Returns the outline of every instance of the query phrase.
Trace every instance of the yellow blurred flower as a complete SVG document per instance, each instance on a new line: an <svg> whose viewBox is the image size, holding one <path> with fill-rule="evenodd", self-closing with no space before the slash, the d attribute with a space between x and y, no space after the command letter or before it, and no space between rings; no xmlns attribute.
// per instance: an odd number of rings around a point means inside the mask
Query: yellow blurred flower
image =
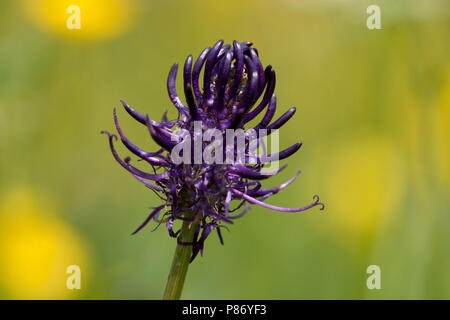
<svg viewBox="0 0 450 320"><path fill-rule="evenodd" d="M345 234L349 232L364 237L372 236L376 228L385 226L394 216L402 197L405 186L405 178L404 165L395 147L388 142L380 139L371 138L350 143L346 143L338 150L337 155L333 158L333 165L327 178L329 182L327 196L327 211L332 212L329 217L333 220L333 228Z"/></svg>
<svg viewBox="0 0 450 320"><path fill-rule="evenodd" d="M125 31L130 26L135 2L132 0L21 0L26 14L36 26L44 30L70 37L88 39L111 38ZM79 21L79 28L77 28L77 21ZM72 26L72 29L67 26Z"/></svg>
<svg viewBox="0 0 450 320"><path fill-rule="evenodd" d="M87 254L81 240L70 227L47 211L32 190L26 188L12 190L2 198L0 213L0 284L4 290L11 298L26 299L56 299L73 298L77 291L67 289L66 282L70 274L66 274L67 267L71 265L78 265L81 269L81 292L84 288L83 271L86 270Z"/></svg>

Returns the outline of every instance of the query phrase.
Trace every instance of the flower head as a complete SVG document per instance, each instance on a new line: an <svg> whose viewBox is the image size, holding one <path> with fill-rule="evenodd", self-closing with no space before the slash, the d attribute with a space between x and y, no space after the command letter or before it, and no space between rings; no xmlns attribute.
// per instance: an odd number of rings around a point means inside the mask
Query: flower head
<svg viewBox="0 0 450 320"><path fill-rule="evenodd" d="M169 73L167 84L169 97L178 111L178 118L170 121L165 114L160 122L143 115L121 100L123 107L136 120L147 127L150 135L162 148L155 152L148 152L131 143L121 129L114 108L114 121L122 142L131 153L148 163L151 172L145 172L132 165L130 157L120 158L113 143L117 137L107 132L112 153L117 162L150 189L158 194L163 201L162 205L155 208L134 233L138 232L152 219L160 223L165 222L170 236L177 237L179 232L172 229L175 220L195 221L197 228L192 243L182 243L193 247L191 261L203 251L205 239L215 229L222 244L223 240L221 230L248 211L248 203L283 212L300 212L316 206L324 207L316 195L312 203L304 207L292 208L278 207L265 203L266 199L283 189L293 182L300 172L280 186L262 189L261 181L279 173L285 166L271 172L262 172L265 165L289 157L301 147L301 141L280 152L258 154L257 150L265 149L264 139L285 124L295 114L295 108L290 109L272 123L276 108L275 72L270 65L264 68L252 43L234 41L232 45L225 45L221 39L214 46L203 50L195 62L190 54L185 61L183 73L186 106L179 97L175 86L178 64L174 64ZM231 143L223 144L224 139L231 130L242 133L242 147L234 148L239 135L232 136ZM244 132L245 125L259 115L265 108L265 114L256 126ZM203 135L212 130L209 139L202 139ZM226 162L220 162L224 154L228 156ZM177 161L175 155L181 155L183 162ZM200 84L200 73L203 68L203 78ZM257 132L255 137L248 132ZM237 205L230 205L238 200Z"/></svg>

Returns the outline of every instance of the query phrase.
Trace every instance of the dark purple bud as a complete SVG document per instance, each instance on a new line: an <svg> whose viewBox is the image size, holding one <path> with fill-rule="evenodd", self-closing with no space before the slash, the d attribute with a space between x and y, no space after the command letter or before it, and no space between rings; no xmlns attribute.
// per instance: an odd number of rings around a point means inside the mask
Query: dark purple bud
<svg viewBox="0 0 450 320"><path fill-rule="evenodd" d="M233 42L234 54L236 60L235 73L233 83L228 96L227 95L227 99L231 99L230 98L235 96L239 87L241 83L242 78L244 69L244 58L243 51L241 45L236 40Z"/></svg>
<svg viewBox="0 0 450 320"><path fill-rule="evenodd" d="M167 87L169 96L171 100L174 105L178 110L183 120L187 120L186 115L187 109L183 104L177 94L176 89L176 78L178 67L178 63L175 63L172 67L169 73L169 75L167 81Z"/></svg>
<svg viewBox="0 0 450 320"><path fill-rule="evenodd" d="M204 100L208 99L210 94L210 90L211 76L213 67L217 60L217 57L221 48L223 44L223 40L219 40L212 48L208 54L204 72L203 94L203 96Z"/></svg>
<svg viewBox="0 0 450 320"><path fill-rule="evenodd" d="M202 104L203 98L200 88L199 83L199 76L202 68L207 58L209 52L210 52L211 48L205 48L195 62L192 75L192 80L194 92L196 99L199 104Z"/></svg>
<svg viewBox="0 0 450 320"><path fill-rule="evenodd" d="M172 141L167 135L164 135L162 131L158 128L152 125L147 115L147 122L146 124L149 132L154 141L160 145L160 146L169 151L171 151L173 148L177 143L176 141Z"/></svg>
<svg viewBox="0 0 450 320"><path fill-rule="evenodd" d="M184 69L184 91L189 110L190 115L193 120L197 119L197 105L196 105L192 89L192 62L193 60L192 55L189 55L186 60L185 62Z"/></svg>
<svg viewBox="0 0 450 320"><path fill-rule="evenodd" d="M255 180L261 180L266 179L278 174L279 173L288 166L287 165L287 164L284 165L277 170L270 172L263 173L253 170L250 168L246 166L240 164L236 164L234 169L230 171L230 173L239 175L240 177Z"/></svg>
<svg viewBox="0 0 450 320"><path fill-rule="evenodd" d="M276 71L272 70L271 65L266 68L265 74L265 78L268 79L265 93L260 103L254 110L247 114L244 120L245 123L250 121L256 117L264 108L269 102L270 101L274 91L275 87L276 79L275 72Z"/></svg>
<svg viewBox="0 0 450 320"><path fill-rule="evenodd" d="M253 128L253 129L257 131L261 129L265 129L269 124L273 117L276 111L276 105L277 101L276 99L276 95L274 94L268 107L265 115L259 124Z"/></svg>
<svg viewBox="0 0 450 320"><path fill-rule="evenodd" d="M281 160L289 157L299 150L299 149L302 145L302 142L299 142L279 152L274 154L270 154L262 157L260 163L264 163Z"/></svg>

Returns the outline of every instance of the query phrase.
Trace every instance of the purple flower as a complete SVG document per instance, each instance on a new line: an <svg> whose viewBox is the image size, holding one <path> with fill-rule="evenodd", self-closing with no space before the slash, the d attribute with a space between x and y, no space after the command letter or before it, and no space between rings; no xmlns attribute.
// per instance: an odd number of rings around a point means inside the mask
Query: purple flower
<svg viewBox="0 0 450 320"><path fill-rule="evenodd" d="M253 43L233 41L233 45L224 45L221 39L213 47L204 49L195 62L190 54L187 58L183 70L185 105L178 96L175 86L178 64L174 64L169 73L167 84L169 97L178 111L178 118L170 121L165 114L159 123L135 110L121 99L122 106L136 120L147 127L150 135L161 148L155 152L147 152L133 144L125 135L119 125L115 108L114 113L115 126L122 142L129 151L148 164L150 172L145 172L132 165L130 157L120 158L113 143L117 136L104 131L109 137L110 148L117 162L162 199L162 205L155 208L146 219L133 234L142 229L152 219L159 224L165 222L170 236L178 237L179 231L173 231L174 220L197 221L197 229L192 243L184 243L178 240L179 244L192 245L192 261L200 251L203 255L204 242L212 231L216 230L220 241L223 245L221 229L232 223L234 219L241 217L249 210L248 204L254 204L267 208L283 212L301 212L318 205L325 209L318 196L313 197L314 201L307 206L295 208L285 208L266 204L265 200L291 184L299 174L277 187L263 188L260 181L279 173L285 166L273 172L262 172L263 165L292 156L300 147L301 142L275 154L255 155L254 150L265 145L261 138L267 136L285 124L295 114L296 108L289 109L280 117L272 122L276 110L275 79L275 72L270 65L264 69L258 56L258 51L251 47ZM198 138L199 132L195 131L196 124L200 124L200 135L211 129L216 129L224 138L228 129L243 129L245 125L259 115L265 108L265 113L260 122L253 129L259 132L256 140L246 135L244 140L245 150L244 163L235 157L237 150L232 149L232 161L224 163L202 161L208 144ZM178 163L173 160L172 151L185 140L189 149L183 149L182 156L192 161ZM226 153L230 147L220 144L219 148ZM200 73L203 68L203 82L200 84ZM232 208L231 204L237 201L237 205ZM180 130L187 134L181 136Z"/></svg>

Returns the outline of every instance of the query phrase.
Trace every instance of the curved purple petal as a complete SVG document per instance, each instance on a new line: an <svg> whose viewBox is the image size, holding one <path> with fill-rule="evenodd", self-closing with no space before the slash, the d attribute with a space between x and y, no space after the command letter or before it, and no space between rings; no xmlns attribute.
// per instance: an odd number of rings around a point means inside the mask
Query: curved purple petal
<svg viewBox="0 0 450 320"><path fill-rule="evenodd" d="M324 203L319 202L319 197L316 195L312 198L316 200L315 201L309 205L303 207L293 208L277 207L279 206L270 205L262 202L246 194L241 192L238 190L231 188L232 192L243 198L248 201L254 204L256 204L266 208L282 212L299 212L307 210L318 205L320 205L322 211L325 207Z"/></svg>

